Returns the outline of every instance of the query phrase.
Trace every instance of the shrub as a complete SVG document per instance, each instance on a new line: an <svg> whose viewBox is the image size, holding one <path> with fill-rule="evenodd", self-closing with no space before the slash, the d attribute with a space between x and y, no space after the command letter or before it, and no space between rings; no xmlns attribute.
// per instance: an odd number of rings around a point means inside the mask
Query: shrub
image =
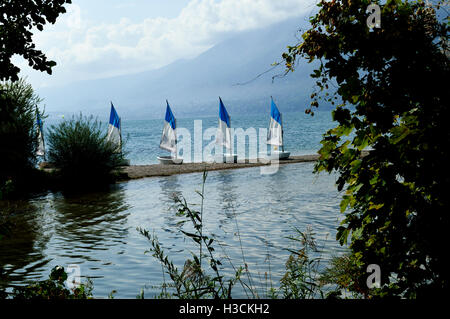
<svg viewBox="0 0 450 319"><path fill-rule="evenodd" d="M30 175L29 173L36 165L37 132L35 128L35 123L37 106L41 101L39 97L35 94L31 85L20 79L20 81L0 83L0 184L4 185L5 181L12 180L13 183L24 180L28 180Z"/></svg>
<svg viewBox="0 0 450 319"><path fill-rule="evenodd" d="M64 286L68 276L63 267L57 266L52 269L49 279L42 281L36 282L27 286L15 288L14 289L11 295L13 299L85 299L92 298L92 284L89 280L87 284L82 284L76 288L68 289Z"/></svg>
<svg viewBox="0 0 450 319"><path fill-rule="evenodd" d="M92 185L106 184L113 181L115 176L114 171L121 166L123 159L123 153L116 153L116 146L107 140L106 133L100 122L92 117L85 117L81 114L77 117L73 116L70 120L66 120L58 125L52 125L49 130L48 139L48 159L59 169L59 175L66 186L76 186L82 182L84 187Z"/></svg>
<svg viewBox="0 0 450 319"><path fill-rule="evenodd" d="M337 256L333 257L326 269L321 273L320 282L322 286L329 285L330 289L327 295L328 298L350 298L354 299L359 298L374 298L372 294L375 290L371 291L368 287L366 281L368 274L362 268L357 265L357 261L355 256L349 252L341 256Z"/></svg>

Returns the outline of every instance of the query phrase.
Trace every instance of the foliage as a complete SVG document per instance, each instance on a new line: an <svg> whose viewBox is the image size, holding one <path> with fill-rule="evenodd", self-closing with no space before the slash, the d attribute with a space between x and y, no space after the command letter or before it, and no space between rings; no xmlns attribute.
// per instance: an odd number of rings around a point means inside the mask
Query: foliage
<svg viewBox="0 0 450 319"><path fill-rule="evenodd" d="M53 165L59 169L59 173L64 183L67 187L90 186L106 184L114 180L115 176L115 172L121 165L123 161L123 153L116 152L116 145L108 141L106 133L100 122L92 117L83 117L81 113L78 117L73 116L70 120L65 120L58 125L52 125L49 130L47 142L48 146L48 159Z"/></svg>
<svg viewBox="0 0 450 319"><path fill-rule="evenodd" d="M282 292L284 299L309 299L319 297L323 297L323 293L319 281L319 266L321 261L321 257L314 257L311 255L319 253L314 234L310 228L303 232L296 228L297 236L288 237L291 241L299 242L301 246L299 249L287 249L291 254L286 262L286 272L280 281L280 286L279 291Z"/></svg>
<svg viewBox="0 0 450 319"><path fill-rule="evenodd" d="M37 133L35 125L36 119L37 106L42 100L34 93L33 88L22 79L18 80L20 81L0 83L0 184L3 186L7 180L12 180L12 183L17 183L21 179L27 180L36 163ZM40 113L41 117L44 115Z"/></svg>
<svg viewBox="0 0 450 319"><path fill-rule="evenodd" d="M21 70L10 61L14 55L19 55L26 59L31 67L40 71L44 71L51 74L51 68L57 64L53 61L49 61L41 51L36 49L32 39L32 28L42 31L45 24L48 22L53 24L61 13L66 12L63 4L71 3L71 0L52 0L42 1L30 0L22 1L0 0L0 47L2 48L0 52L0 81L10 80L14 81L18 80L18 75Z"/></svg>
<svg viewBox="0 0 450 319"><path fill-rule="evenodd" d="M162 292L160 297L167 298L171 297L171 294L166 291L169 286L175 290L173 296L181 299L220 298L231 298L231 291L236 282L240 280L242 268L237 269L234 277L226 281L220 273L219 266L223 264L213 255L215 250L213 246L214 239L209 236L203 234L203 212L204 186L207 174L204 171L202 192L197 192L201 196L202 208L200 212L193 210L189 208L185 199L178 197L174 198L178 206L178 211L177 215L186 218L178 224L181 228L186 222L190 222L193 228L191 233L180 228L180 231L197 245L199 250L198 254L192 252L192 259L187 259L181 272L178 269L164 252L158 239L155 235L151 235L148 231L138 228L138 231L150 241L152 246L149 251L162 265L172 282L171 286L164 283ZM205 258L212 274L208 274L207 270L203 266Z"/></svg>
<svg viewBox="0 0 450 319"><path fill-rule="evenodd" d="M14 186L12 181L13 180L9 179L5 181L3 185L0 185L0 200L1 200L8 197L9 194L14 190Z"/></svg>
<svg viewBox="0 0 450 319"><path fill-rule="evenodd" d="M52 269L48 280L40 281L24 287L18 287L14 289L11 295L13 299L85 299L92 298L92 284L89 280L87 284L82 284L78 287L70 289L70 290L65 287L65 282L68 276L63 267L57 266Z"/></svg>
<svg viewBox="0 0 450 319"><path fill-rule="evenodd" d="M365 272L357 265L355 256L350 253L337 257L334 256L327 268L321 273L319 281L321 286L331 286L332 290L327 293L327 297L341 298L350 295L354 298L367 298L371 297L370 292L367 288L366 281L367 273Z"/></svg>
<svg viewBox="0 0 450 319"><path fill-rule="evenodd" d="M450 226L448 220L450 179L448 172L450 131L448 127L448 115L449 95L446 81L449 77L448 25L436 18L439 5L432 7L420 1L389 0L385 2L369 0L323 0L319 2L319 12L310 20L312 27L304 33L300 44L289 48L283 56L288 70L294 71L295 60L302 56L311 61L317 60L321 63L311 76L315 78L318 91L312 94L311 108L319 106L319 100L336 105L332 115L338 125L324 134L315 171L336 171L340 174L337 181L338 191L346 189L340 206L345 218L338 230L337 239L344 245L351 236L352 258L359 269L364 269L370 264L379 264L382 274L382 289L373 294L405 297L409 298L438 295L449 288L448 270L444 262L446 253L442 246L442 236ZM381 6L381 28L368 29L366 9L371 2ZM361 158L361 150L371 147L369 155ZM351 132L355 138L348 138ZM333 91L331 85L338 88Z"/></svg>

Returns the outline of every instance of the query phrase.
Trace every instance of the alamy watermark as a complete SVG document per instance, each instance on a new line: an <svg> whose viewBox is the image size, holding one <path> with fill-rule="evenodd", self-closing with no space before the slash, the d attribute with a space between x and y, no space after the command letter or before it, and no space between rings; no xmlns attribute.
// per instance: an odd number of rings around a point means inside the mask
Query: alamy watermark
<svg viewBox="0 0 450 319"><path fill-rule="evenodd" d="M81 270L79 265L75 264L69 264L66 269L66 272L68 276L66 281L65 283L68 289L72 289L77 288L81 286Z"/></svg>
<svg viewBox="0 0 450 319"><path fill-rule="evenodd" d="M375 264L371 264L367 266L367 273L370 273L366 281L367 286L369 289L376 288L380 288L381 286L381 269L379 265Z"/></svg>
<svg viewBox="0 0 450 319"><path fill-rule="evenodd" d="M216 142L217 127L213 127L203 128L203 120L194 120L194 124L193 135L187 127L176 127L177 143L177 157L182 158L184 163L204 163L224 162L224 153L230 153L234 154L236 149L237 163L257 163L266 164L260 167L260 173L264 175L277 173L279 167L279 159L275 156L270 156L268 149L267 138L268 132L268 128L258 128L250 127L245 129L240 127L234 128L230 128L231 141L230 142L231 146L229 150L224 151L224 147ZM282 146L276 147L272 147L272 149L280 149ZM228 157L225 162L229 161Z"/></svg>
<svg viewBox="0 0 450 319"><path fill-rule="evenodd" d="M370 14L367 18L366 22L368 27L371 29L376 28L381 28L381 9L379 5L375 4L370 4L365 11L370 13Z"/></svg>

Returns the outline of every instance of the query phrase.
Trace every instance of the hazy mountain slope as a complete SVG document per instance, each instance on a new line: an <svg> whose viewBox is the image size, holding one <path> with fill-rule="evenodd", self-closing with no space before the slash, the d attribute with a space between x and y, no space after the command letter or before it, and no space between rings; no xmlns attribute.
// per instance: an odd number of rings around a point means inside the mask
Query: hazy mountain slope
<svg viewBox="0 0 450 319"><path fill-rule="evenodd" d="M109 113L109 101L113 101L123 118L139 118L162 117L165 110L165 98L169 100L177 116L187 116L210 115L217 113L219 94L230 111L235 113L267 111L270 96L273 95L282 110L305 109L313 82L309 76L313 67L301 62L296 71L283 78L277 78L272 84L272 76L283 73L285 69L282 65L252 81L255 77L271 68L272 62L281 61L281 54L286 50L286 46L296 44L296 30L305 23L304 19L296 19L277 24L265 29L239 34L224 41L191 60L181 60L156 70L106 79L78 82L64 87L38 90L38 94L45 99L46 110L50 113L80 112L101 115ZM237 85L246 82L250 83Z"/></svg>

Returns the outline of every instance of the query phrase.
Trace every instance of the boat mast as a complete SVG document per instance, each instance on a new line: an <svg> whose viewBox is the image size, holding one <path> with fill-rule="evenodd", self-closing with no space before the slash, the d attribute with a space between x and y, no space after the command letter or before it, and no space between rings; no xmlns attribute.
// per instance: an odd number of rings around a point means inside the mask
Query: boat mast
<svg viewBox="0 0 450 319"><path fill-rule="evenodd" d="M177 147L177 142L176 127L176 120L174 117L174 124L175 128L174 132L175 136L175 154L172 154L172 158L173 156L176 160L178 154Z"/></svg>
<svg viewBox="0 0 450 319"><path fill-rule="evenodd" d="M280 121L282 138L281 142L282 140L281 149L282 147L282 152L284 152L284 138L283 134L284 136L282 121L282 115L280 112Z"/></svg>
<svg viewBox="0 0 450 319"><path fill-rule="evenodd" d="M122 154L122 141L121 126L121 119L119 116L119 140L120 154Z"/></svg>

